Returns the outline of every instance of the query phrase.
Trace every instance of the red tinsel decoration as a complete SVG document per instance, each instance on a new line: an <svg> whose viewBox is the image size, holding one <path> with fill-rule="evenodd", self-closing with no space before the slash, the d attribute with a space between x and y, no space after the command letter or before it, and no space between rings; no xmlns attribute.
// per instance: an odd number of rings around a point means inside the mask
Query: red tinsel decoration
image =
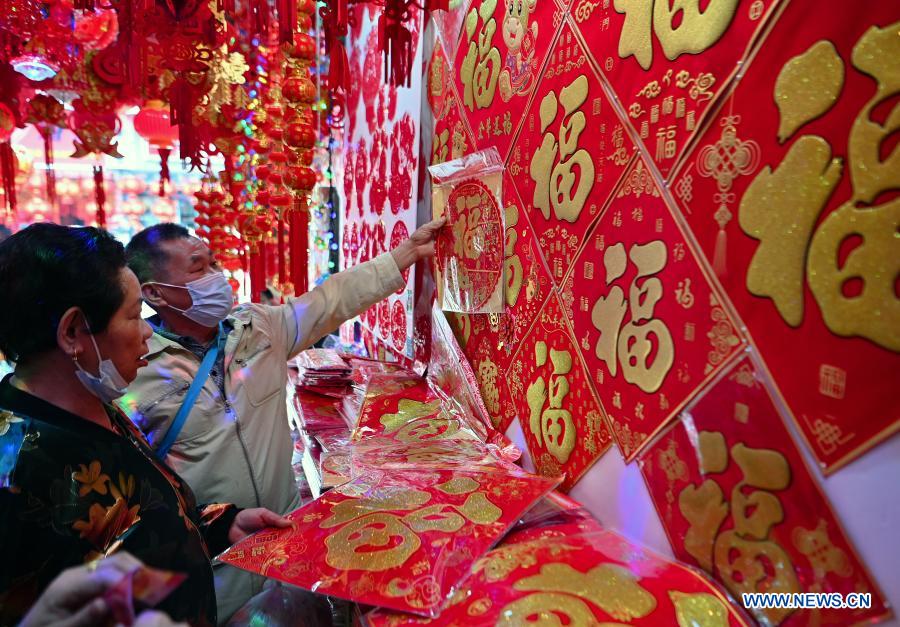
<svg viewBox="0 0 900 627"><path fill-rule="evenodd" d="M2 172L2 181L6 202L7 208L10 214L15 214L17 206L15 182L16 166L16 159L11 145L9 141L0 143L0 172Z"/></svg>
<svg viewBox="0 0 900 627"><path fill-rule="evenodd" d="M384 10L378 21L379 47L384 53L385 74L389 82L395 86L411 86L413 52L414 48L411 34L404 23L409 17L409 11L411 4L404 0L385 0Z"/></svg>
<svg viewBox="0 0 900 627"><path fill-rule="evenodd" d="M106 198L102 166L93 166L93 175L95 188L96 214L95 222L99 228L105 228L106 224L105 204Z"/></svg>

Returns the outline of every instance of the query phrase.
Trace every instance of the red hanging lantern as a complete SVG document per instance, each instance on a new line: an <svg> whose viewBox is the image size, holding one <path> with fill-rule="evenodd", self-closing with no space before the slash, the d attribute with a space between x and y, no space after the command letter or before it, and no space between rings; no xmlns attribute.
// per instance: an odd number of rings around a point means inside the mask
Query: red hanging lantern
<svg viewBox="0 0 900 627"><path fill-rule="evenodd" d="M165 196L165 184L170 181L168 159L173 146L179 135L179 128L172 124L168 108L162 100L149 100L141 109L134 119L134 128L138 134L159 151L161 164L159 190L159 196Z"/></svg>

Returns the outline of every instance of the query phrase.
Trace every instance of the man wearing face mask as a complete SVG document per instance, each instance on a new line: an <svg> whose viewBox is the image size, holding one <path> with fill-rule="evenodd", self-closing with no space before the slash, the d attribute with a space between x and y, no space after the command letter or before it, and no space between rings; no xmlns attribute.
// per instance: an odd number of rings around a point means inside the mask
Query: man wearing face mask
<svg viewBox="0 0 900 627"><path fill-rule="evenodd" d="M293 447L288 425L286 401L288 360L336 328L403 286L402 271L433 254L435 235L444 222L436 220L420 228L394 250L331 277L320 286L279 306L244 305L232 310L232 291L208 247L177 224L161 224L138 233L127 246L128 264L140 281L145 302L158 313L150 320L155 332L149 341L148 365L141 369L121 404L158 452L186 480L202 502L229 502L241 507L265 507L284 514L300 504L291 466ZM247 584L247 577L232 569L216 572L220 622L230 615L260 587Z"/></svg>

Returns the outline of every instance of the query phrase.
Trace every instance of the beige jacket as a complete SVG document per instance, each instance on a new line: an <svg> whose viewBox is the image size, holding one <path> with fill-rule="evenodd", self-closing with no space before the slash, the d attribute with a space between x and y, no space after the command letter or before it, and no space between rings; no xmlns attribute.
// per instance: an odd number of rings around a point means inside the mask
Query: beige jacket
<svg viewBox="0 0 900 627"><path fill-rule="evenodd" d="M238 306L229 317L234 327L225 344L225 400L212 378L208 378L166 460L190 486L200 503L225 502L244 508L265 507L282 514L298 506L300 501L291 466L293 444L287 420L287 361L341 324L401 288L405 284L391 253L329 277L321 286L280 306L248 305ZM149 366L142 368L120 404L153 444L162 441L201 363L195 355L178 344L155 333L150 340Z"/></svg>

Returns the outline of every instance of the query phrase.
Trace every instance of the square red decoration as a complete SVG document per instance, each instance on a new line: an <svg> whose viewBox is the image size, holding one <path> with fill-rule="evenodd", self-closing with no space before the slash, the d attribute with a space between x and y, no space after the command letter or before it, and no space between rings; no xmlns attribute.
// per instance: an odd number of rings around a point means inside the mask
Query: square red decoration
<svg viewBox="0 0 900 627"><path fill-rule="evenodd" d="M770 608L754 612L761 625L845 625L875 622L889 613L875 582L871 579L811 474L775 406L764 381L750 358L744 358L686 408L671 430L640 455L639 464L676 556L709 572L739 598L742 593L764 592L783 593L871 593L871 608L800 610Z"/></svg>
<svg viewBox="0 0 900 627"><path fill-rule="evenodd" d="M591 225L599 214L634 152L634 146L602 89L599 78L588 62L585 52L566 21L552 50L544 76L536 92L510 157L508 168L513 177L530 222L534 229L554 281L561 281Z"/></svg>
<svg viewBox="0 0 900 627"><path fill-rule="evenodd" d="M523 343L507 374L507 381L530 453L538 472L547 476L555 476L562 472L567 473L560 489L569 490L609 446L611 440L600 405L595 397L568 327L557 294L552 294Z"/></svg>
<svg viewBox="0 0 900 627"><path fill-rule="evenodd" d="M896 98L900 88L894 74L898 55L898 13L893 3L872 3L865 12L841 2L812 24L807 19L820 5L810 0L790 2L739 83L674 180L673 191L695 235L748 328L806 440L826 473L833 472L900 429L900 408L894 394L900 363L900 302L895 281L900 271L900 240L897 236L900 206L894 191L900 187L900 154L888 115L897 116Z"/></svg>
<svg viewBox="0 0 900 627"><path fill-rule="evenodd" d="M643 161L636 161L585 244L561 290L564 311L572 322L576 338L620 449L628 462L673 417L694 392L713 376L743 344L734 325L713 291L706 276Z"/></svg>
<svg viewBox="0 0 900 627"><path fill-rule="evenodd" d="M708 2L702 12L698 2L684 3L659 0L574 0L571 10L572 17L591 57L610 82L629 119L663 176L668 177L716 98L728 85L781 0L729 0Z"/></svg>
<svg viewBox="0 0 900 627"><path fill-rule="evenodd" d="M505 161L529 98L539 80L546 57L564 12L551 0L473 0L464 20L454 65L454 81L467 119L479 150L494 146Z"/></svg>
<svg viewBox="0 0 900 627"><path fill-rule="evenodd" d="M436 165L451 160L460 158L474 151L475 142L464 120L460 107L460 100L451 82L447 87L448 91L441 105L444 116L440 118L435 117L434 133L432 139L432 152L430 165Z"/></svg>
<svg viewBox="0 0 900 627"><path fill-rule="evenodd" d="M570 533L564 536L502 544L480 559L440 617L433 620L379 610L365 616L368 627L410 627L422 625L441 625L454 627L498 625L568 625L574 627L629 625L636 627L683 626L745 627L749 624L718 587L694 570L665 559L611 531L600 530L592 533ZM532 617L552 617L553 622L542 622Z"/></svg>
<svg viewBox="0 0 900 627"><path fill-rule="evenodd" d="M242 540L218 557L219 561L322 594L371 605L429 616L437 615L446 602L451 591L478 558L485 554L532 505L555 486L555 480L518 473L451 470L396 470L364 476L336 488L287 516L296 524L291 528L263 531Z"/></svg>

